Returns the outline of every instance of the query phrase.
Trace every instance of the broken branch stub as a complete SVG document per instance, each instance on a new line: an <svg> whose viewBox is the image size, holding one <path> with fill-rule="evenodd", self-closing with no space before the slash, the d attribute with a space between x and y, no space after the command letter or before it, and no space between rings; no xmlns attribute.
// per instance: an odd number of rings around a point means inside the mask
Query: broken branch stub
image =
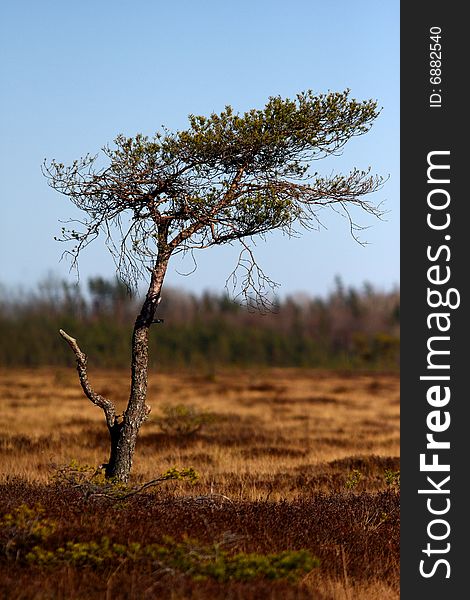
<svg viewBox="0 0 470 600"><path fill-rule="evenodd" d="M96 393L91 386L88 380L87 369L87 357L85 353L81 351L76 339L72 337L60 328L59 333L68 342L76 357L77 367L80 383L85 394L91 402L102 409L105 415L108 428L110 429L117 423L116 410L112 401Z"/></svg>

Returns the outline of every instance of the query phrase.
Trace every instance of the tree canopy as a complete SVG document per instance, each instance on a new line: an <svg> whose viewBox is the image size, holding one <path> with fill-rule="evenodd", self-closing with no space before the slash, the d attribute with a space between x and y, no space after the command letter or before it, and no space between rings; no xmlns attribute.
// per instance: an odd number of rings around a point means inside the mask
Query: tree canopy
<svg viewBox="0 0 470 600"><path fill-rule="evenodd" d="M62 240L76 242L69 252L75 264L81 250L102 232L114 257L120 277L133 286L147 268L153 270L157 256L168 259L171 254L237 241L242 244L239 266L244 267L240 288L247 295L260 292L270 280L257 266L250 245L250 238L278 229L292 236L296 227L311 228L320 226L319 211L327 206L347 217L352 235L357 238L359 227L352 216L351 207L355 206L375 216L382 216L381 207L363 198L381 187L384 178L356 168L346 174L336 174L326 177L312 171L311 166L315 160L340 153L347 141L368 131L379 112L375 100L358 101L350 98L347 91L315 95L310 90L299 94L294 100L271 96L264 108L237 114L229 105L219 114L212 113L209 117L190 115L188 129L174 133L163 129L152 138L139 134L134 137L118 136L113 145L102 148L107 163L99 167L98 155L87 155L67 166L54 160L44 164L44 171L52 187L70 198L86 216L62 231Z"/></svg>

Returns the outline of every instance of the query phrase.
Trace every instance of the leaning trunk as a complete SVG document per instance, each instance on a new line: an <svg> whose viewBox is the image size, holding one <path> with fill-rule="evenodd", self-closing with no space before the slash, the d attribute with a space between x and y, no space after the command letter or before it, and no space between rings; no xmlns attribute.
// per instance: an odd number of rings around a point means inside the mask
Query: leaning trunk
<svg viewBox="0 0 470 600"><path fill-rule="evenodd" d="M150 409L146 404L147 392L148 352L148 341L149 329L155 317L155 313L160 297L161 290L168 263L168 258L159 260L153 270L149 289L140 313L137 318L134 327L132 341L132 366L130 398L121 423L117 424L115 430L110 429L111 445L111 454L106 470L106 476L122 482L127 482L132 467L133 457L139 429L148 416Z"/></svg>

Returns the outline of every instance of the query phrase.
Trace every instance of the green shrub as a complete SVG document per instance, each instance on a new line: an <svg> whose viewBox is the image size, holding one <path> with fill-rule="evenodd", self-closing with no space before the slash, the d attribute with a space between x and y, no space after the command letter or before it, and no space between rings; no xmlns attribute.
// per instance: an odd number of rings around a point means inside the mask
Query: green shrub
<svg viewBox="0 0 470 600"><path fill-rule="evenodd" d="M217 544L210 546L199 544L196 540L187 538L179 543L170 537L165 537L162 544L151 544L143 546L137 543L121 544L111 543L108 537L104 537L98 542L69 542L55 550L48 550L38 545L33 547L26 557L29 563L45 566L50 566L64 563L76 567L94 567L109 566L110 562L126 560L132 562L148 560L162 568L189 576L195 580L213 579L220 582L226 582L231 580L243 582L258 578L297 580L301 575L310 571L319 565L319 561L306 550L290 551L269 554L243 553L231 555Z"/></svg>
<svg viewBox="0 0 470 600"><path fill-rule="evenodd" d="M101 497L113 501L124 500L166 481L187 479L190 483L195 483L200 475L192 467L180 469L172 467L154 479L140 485L134 486L105 477L104 467L97 468L87 465L79 465L75 460L68 464L55 467L55 472L53 476L53 482L60 486L70 487L77 490L87 499L94 497Z"/></svg>
<svg viewBox="0 0 470 600"><path fill-rule="evenodd" d="M56 525L53 521L45 517L45 510L39 504L32 508L22 504L10 513L4 515L0 522L0 553L9 558L20 559L33 544L42 543L55 531Z"/></svg>
<svg viewBox="0 0 470 600"><path fill-rule="evenodd" d="M388 486L394 489L399 489L400 487L400 471L394 471L388 468L385 472L385 479Z"/></svg>
<svg viewBox="0 0 470 600"><path fill-rule="evenodd" d="M201 429L203 425L213 422L215 416L210 413L201 411L194 406L181 404L175 405L167 405L160 407L164 415L156 419L156 421L162 431L167 434L179 436L189 436L194 434Z"/></svg>
<svg viewBox="0 0 470 600"><path fill-rule="evenodd" d="M153 566L188 576L195 580L213 579L220 582L235 581L244 582L259 578L297 580L302 574L310 571L320 563L306 550L288 550L278 553L265 554L240 552L235 554L226 549L227 543L223 542L205 545L192 538L186 537L180 542L171 537L163 537L162 543L145 545L135 542L124 544L114 543L105 535L98 541L67 541L61 546L54 548L48 542L51 535L56 530L56 523L45 517L45 510L39 506L31 508L23 504L10 513L5 515L0 522L1 553L9 560L24 560L28 563L44 567L58 566L66 564L74 567L107 568L111 565L122 561L133 562L150 562ZM174 468L169 474L173 479L182 474Z"/></svg>
<svg viewBox="0 0 470 600"><path fill-rule="evenodd" d="M355 469L353 469L348 475L345 485L346 487L347 488L351 490L357 487L362 478L362 474L359 470Z"/></svg>

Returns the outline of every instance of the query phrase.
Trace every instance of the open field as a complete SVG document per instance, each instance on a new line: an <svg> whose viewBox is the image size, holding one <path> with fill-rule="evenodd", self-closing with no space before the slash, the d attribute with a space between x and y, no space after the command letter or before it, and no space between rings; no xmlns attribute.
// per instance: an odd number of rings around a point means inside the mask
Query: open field
<svg viewBox="0 0 470 600"><path fill-rule="evenodd" d="M338 600L398 598L399 504L399 383L398 374L335 372L294 369L237 370L151 374L149 400L153 410L139 437L133 471L134 482L144 482L171 468L193 467L199 474L198 482L169 481L143 495L115 504L103 499L84 499L77 491L51 484L55 466L77 462L94 466L107 461L108 436L101 410L92 405L83 395L74 369L0 370L0 403L3 416L0 425L1 486L0 517L24 504L31 507L38 501L46 513L28 517L35 523L47 518L54 521L54 531L44 544L50 550L71 542L98 542L104 534L114 543L152 545L163 541L165 535L188 545L185 535L195 539L204 550L223 547L229 538L228 553L275 553L305 549L320 560L320 565L303 574L297 581L206 577L201 580L188 570L155 568L155 560L108 556L101 565L61 560L51 565L28 560L20 552L14 561L5 549L5 530L2 539L2 570L8 565L8 574L2 575L0 589L6 598L185 598L294 599L313 598ZM164 404L191 406L208 421L190 436L168 426L163 432L159 422ZM90 380L95 389L124 408L128 389L128 374L124 371L89 371Z"/></svg>

